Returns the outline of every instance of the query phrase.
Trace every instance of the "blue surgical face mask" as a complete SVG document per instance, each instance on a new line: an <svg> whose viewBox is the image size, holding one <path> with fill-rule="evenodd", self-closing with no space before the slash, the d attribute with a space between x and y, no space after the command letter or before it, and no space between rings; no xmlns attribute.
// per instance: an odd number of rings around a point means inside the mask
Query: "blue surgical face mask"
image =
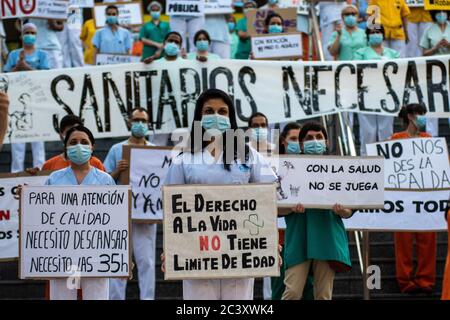
<svg viewBox="0 0 450 320"><path fill-rule="evenodd" d="M374 34L370 34L369 37L369 45L372 46L376 46L382 44L383 40L383 35L380 33L376 33Z"/></svg>
<svg viewBox="0 0 450 320"><path fill-rule="evenodd" d="M151 14L152 20L159 20L160 18L161 12L159 11L151 11Z"/></svg>
<svg viewBox="0 0 450 320"><path fill-rule="evenodd" d="M213 114L211 115L203 115L201 122L202 127L206 130L214 129L218 130L222 133L231 128L230 120L229 117L220 115L218 114Z"/></svg>
<svg viewBox="0 0 450 320"><path fill-rule="evenodd" d="M421 115L419 115L416 117L415 124L416 126L419 131L425 131L426 127L426 117Z"/></svg>
<svg viewBox="0 0 450 320"><path fill-rule="evenodd" d="M23 35L23 41L24 45L26 45L31 46L35 44L36 39L36 35L32 34L27 34Z"/></svg>
<svg viewBox="0 0 450 320"><path fill-rule="evenodd" d="M304 153L305 154L323 154L326 150L326 145L325 140L310 140L303 143Z"/></svg>
<svg viewBox="0 0 450 320"><path fill-rule="evenodd" d="M111 16L107 15L106 18L106 24L108 24L113 25L118 24L118 17L116 16Z"/></svg>
<svg viewBox="0 0 450 320"><path fill-rule="evenodd" d="M71 162L80 165L85 163L88 162L91 157L92 153L91 147L88 145L80 144L76 144L78 145L69 146L66 150L67 156Z"/></svg>
<svg viewBox="0 0 450 320"><path fill-rule="evenodd" d="M300 147L299 142L289 141L288 140L288 145L286 150L287 152L287 154L300 154Z"/></svg>
<svg viewBox="0 0 450 320"><path fill-rule="evenodd" d="M133 122L131 128L131 132L133 136L137 138L141 138L146 136L148 132L148 124L140 121L138 122Z"/></svg>
<svg viewBox="0 0 450 320"><path fill-rule="evenodd" d="M436 14L436 21L439 22L437 23L442 25L445 24L447 22L448 16L446 12L440 12Z"/></svg>
<svg viewBox="0 0 450 320"><path fill-rule="evenodd" d="M236 24L233 22L228 22L228 26L229 32L233 32L235 30Z"/></svg>
<svg viewBox="0 0 450 320"><path fill-rule="evenodd" d="M207 51L209 48L209 42L206 40L200 40L196 41L196 47L198 51Z"/></svg>
<svg viewBox="0 0 450 320"><path fill-rule="evenodd" d="M169 56L178 56L180 49L177 44L172 42L169 42L165 44L164 49L166 55Z"/></svg>
<svg viewBox="0 0 450 320"><path fill-rule="evenodd" d="M282 33L283 31L283 30L282 26L278 25L269 25L268 29L268 33Z"/></svg>
<svg viewBox="0 0 450 320"><path fill-rule="evenodd" d="M357 23L357 17L353 15L348 15L344 17L344 22L346 26L350 27L354 27Z"/></svg>
<svg viewBox="0 0 450 320"><path fill-rule="evenodd" d="M267 141L268 133L268 129L266 128L252 128L252 139L255 141Z"/></svg>

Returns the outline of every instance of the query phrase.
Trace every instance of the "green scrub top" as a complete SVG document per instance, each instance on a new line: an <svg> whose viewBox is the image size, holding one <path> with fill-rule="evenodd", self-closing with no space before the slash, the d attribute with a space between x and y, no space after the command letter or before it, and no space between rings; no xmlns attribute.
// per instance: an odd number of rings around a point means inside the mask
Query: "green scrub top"
<svg viewBox="0 0 450 320"><path fill-rule="evenodd" d="M159 43L163 43L166 36L170 31L170 27L169 23L161 21L157 26L151 21L142 26L140 32L140 39L145 38ZM142 59L152 56L157 52L157 48L152 46L148 46L144 44L143 49L142 55Z"/></svg>
<svg viewBox="0 0 450 320"><path fill-rule="evenodd" d="M395 59L400 57L400 54L396 51L392 49L385 47L383 49L383 53L381 56L376 53L372 48L373 47L367 46L369 47L362 48L356 51L354 56L354 60L380 60L391 59Z"/></svg>
<svg viewBox="0 0 450 320"><path fill-rule="evenodd" d="M420 47L428 50L436 46L437 43L444 39L450 42L450 22L447 22L443 33L437 23L433 23L430 27L426 29L420 41ZM441 55L450 54L450 48L440 48L435 55Z"/></svg>
<svg viewBox="0 0 450 320"><path fill-rule="evenodd" d="M340 39L340 47L339 51L338 60L343 61L354 60L354 54L358 49L363 48L367 46L367 39L366 34L364 30L358 28L358 29L350 33L345 29L342 29L342 33ZM332 34L330 39L328 43L328 48L332 46L338 34L335 30Z"/></svg>
<svg viewBox="0 0 450 320"><path fill-rule="evenodd" d="M351 268L351 264L348 240L345 228L341 218L336 214L330 210L320 209L308 209L303 213L292 213L285 217L286 224L285 239L285 249L284 260L286 269L293 266L300 264L308 260L314 260L331 261L336 262L342 265L342 269L347 269Z"/></svg>
<svg viewBox="0 0 450 320"><path fill-rule="evenodd" d="M249 39L243 40L239 39L239 40L235 57L237 59L248 59L251 51L251 42L250 37ZM236 28L237 32L241 31L243 32L247 32L247 18L244 17L237 22L237 26Z"/></svg>

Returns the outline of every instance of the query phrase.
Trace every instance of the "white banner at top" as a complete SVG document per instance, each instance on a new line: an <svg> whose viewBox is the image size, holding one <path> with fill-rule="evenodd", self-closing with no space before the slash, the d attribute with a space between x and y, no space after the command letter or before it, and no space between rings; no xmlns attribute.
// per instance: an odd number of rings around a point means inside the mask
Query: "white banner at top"
<svg viewBox="0 0 450 320"><path fill-rule="evenodd" d="M27 18L59 19L63 20L67 19L68 14L69 0L0 0L0 19Z"/></svg>
<svg viewBox="0 0 450 320"><path fill-rule="evenodd" d="M140 106L148 110L157 133L170 133L176 129L190 126L197 98L205 88L218 88L230 93L235 103L239 126L246 126L248 118L256 111L265 113L271 123L299 120L345 111L397 116L402 104L423 102L429 110L426 116L437 117L450 117L449 106L449 58L445 56L436 57L373 61L309 62L235 60L217 60L204 63L188 60L179 60L175 62L160 60L148 65L138 63L0 74L0 89L8 90L10 101L10 114L9 131L5 142L53 141L61 139L54 127L65 114L72 113L81 117L97 138L128 136L127 115L132 108Z"/></svg>

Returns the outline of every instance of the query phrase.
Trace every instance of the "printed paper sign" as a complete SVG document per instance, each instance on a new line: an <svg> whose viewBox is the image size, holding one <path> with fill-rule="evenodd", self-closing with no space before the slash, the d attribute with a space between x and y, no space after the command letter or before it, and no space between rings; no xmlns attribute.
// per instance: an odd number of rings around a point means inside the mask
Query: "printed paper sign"
<svg viewBox="0 0 450 320"><path fill-rule="evenodd" d="M300 58L302 55L302 37L300 33L295 34L288 34L266 35L261 35L255 36L251 38L252 50L255 59L280 58Z"/></svg>
<svg viewBox="0 0 450 320"><path fill-rule="evenodd" d="M165 280L186 279L204 279L241 278L271 276L279 276L278 259L278 240L275 186L270 184L226 185L217 186L192 184L180 186L163 186L164 210L164 230Z"/></svg>
<svg viewBox="0 0 450 320"><path fill-rule="evenodd" d="M129 186L90 186L24 186L21 198L20 229L20 273L22 279L33 278L47 278L68 277L76 273L79 277L127 277L131 276L130 239L130 221Z"/></svg>
<svg viewBox="0 0 450 320"><path fill-rule="evenodd" d="M43 185L48 177L43 171L34 177L27 174L2 174L0 177L0 261L5 260L17 259L19 256L19 212L19 197L17 191L19 185Z"/></svg>
<svg viewBox="0 0 450 320"><path fill-rule="evenodd" d="M94 6L94 0L70 0L70 6L72 6L80 8L93 8Z"/></svg>
<svg viewBox="0 0 450 320"><path fill-rule="evenodd" d="M170 16L174 15L175 16L203 16L205 13L205 0L166 0L166 14Z"/></svg>
<svg viewBox="0 0 450 320"><path fill-rule="evenodd" d="M351 218L343 220L346 229L357 230L388 231L443 231L447 230L447 224L445 218L445 213L450 196L450 190L428 191L406 191L385 190L385 204L383 210L361 210L355 213Z"/></svg>
<svg viewBox="0 0 450 320"><path fill-rule="evenodd" d="M172 148L156 147L140 147L125 145L123 147L123 158L129 161L129 169L127 173L128 177L123 184L130 184L132 189L132 219L136 222L152 222L162 220L163 214L162 209L162 186L169 168L172 162L171 157Z"/></svg>
<svg viewBox="0 0 450 320"><path fill-rule="evenodd" d="M279 207L289 207L301 203L307 208L319 208L330 209L337 203L350 208L383 208L384 202L384 188L383 157L348 157L326 156L281 156L268 158L278 178L277 187L277 198Z"/></svg>
<svg viewBox="0 0 450 320"><path fill-rule="evenodd" d="M204 12L206 15L221 14L229 14L234 12L233 8L232 7L232 0L205 0L205 7Z"/></svg>
<svg viewBox="0 0 450 320"><path fill-rule="evenodd" d="M105 3L97 4L94 7L94 17L96 28L101 28L105 26L106 14L106 9L109 5L113 4L118 7L119 11L119 15L118 19L120 25L139 26L144 23L143 16L142 3L136 1L134 2Z"/></svg>
<svg viewBox="0 0 450 320"><path fill-rule="evenodd" d="M437 189L450 188L450 171L447 144L445 138L418 138L414 139L407 139L395 140L371 144L367 144L367 151L368 155L381 156L385 157L385 187L396 189Z"/></svg>
<svg viewBox="0 0 450 320"><path fill-rule="evenodd" d="M427 10L449 10L450 8L450 0L424 0L425 8Z"/></svg>
<svg viewBox="0 0 450 320"><path fill-rule="evenodd" d="M142 57L130 55L108 54L97 54L96 57L96 65L104 65L117 64L132 63L136 63L140 62L141 58Z"/></svg>
<svg viewBox="0 0 450 320"><path fill-rule="evenodd" d="M424 1L422 0L405 0L406 4L410 7L423 7L424 5Z"/></svg>

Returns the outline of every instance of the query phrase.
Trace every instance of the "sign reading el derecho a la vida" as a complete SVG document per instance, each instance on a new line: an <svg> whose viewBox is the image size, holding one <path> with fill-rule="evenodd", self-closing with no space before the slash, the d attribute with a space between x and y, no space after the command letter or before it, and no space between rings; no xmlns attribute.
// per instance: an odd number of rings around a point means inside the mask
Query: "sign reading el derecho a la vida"
<svg viewBox="0 0 450 320"><path fill-rule="evenodd" d="M205 13L205 0L166 0L166 14L170 16L203 16Z"/></svg>
<svg viewBox="0 0 450 320"><path fill-rule="evenodd" d="M0 19L27 18L59 19L64 20L68 18L68 13L69 1L61 0L0 0Z"/></svg>
<svg viewBox="0 0 450 320"><path fill-rule="evenodd" d="M47 174L50 172L41 172L37 175L19 174L1 174L0 177L0 261L5 260L17 259L19 256L19 212L18 214L19 204L18 185L43 185L48 177Z"/></svg>
<svg viewBox="0 0 450 320"><path fill-rule="evenodd" d="M163 186L164 210L164 233L165 279L201 279L279 276L278 256L277 210L276 205L275 186L271 184L250 184L246 185L189 185Z"/></svg>
<svg viewBox="0 0 450 320"><path fill-rule="evenodd" d="M32 278L47 278L68 277L75 273L81 277L127 277L131 274L130 243L130 221L129 186L90 186L23 186L20 202L20 275L21 279Z"/></svg>
<svg viewBox="0 0 450 320"><path fill-rule="evenodd" d="M447 146L445 138L418 138L414 139L403 139L377 143L367 145L367 155L382 156L385 158L385 187L396 189L437 189L450 188L450 171Z"/></svg>
<svg viewBox="0 0 450 320"><path fill-rule="evenodd" d="M281 156L267 158L276 174L278 179L277 184L277 190L278 206L283 207L289 207L301 203L307 208L318 208L329 209L338 203L349 208L383 208L384 202L384 184L383 157L348 157L326 156Z"/></svg>
<svg viewBox="0 0 450 320"><path fill-rule="evenodd" d="M123 158L129 161L129 170L124 174L125 179L123 184L130 184L132 189L132 219L136 222L152 222L162 220L163 215L162 187L167 173L172 161L171 157L172 148L166 147L142 147L123 145Z"/></svg>
<svg viewBox="0 0 450 320"><path fill-rule="evenodd" d="M118 7L119 13L118 20L120 25L140 26L144 23L143 14L142 3L138 1L133 1L129 2L105 3L95 4L93 10L93 14L96 28L101 28L105 26L106 16L106 8L110 5L114 5Z"/></svg>
<svg viewBox="0 0 450 320"><path fill-rule="evenodd" d="M252 51L255 59L287 58L300 58L302 55L302 37L300 33L296 33L294 34L285 34L267 35L263 35L253 36L251 39Z"/></svg>

